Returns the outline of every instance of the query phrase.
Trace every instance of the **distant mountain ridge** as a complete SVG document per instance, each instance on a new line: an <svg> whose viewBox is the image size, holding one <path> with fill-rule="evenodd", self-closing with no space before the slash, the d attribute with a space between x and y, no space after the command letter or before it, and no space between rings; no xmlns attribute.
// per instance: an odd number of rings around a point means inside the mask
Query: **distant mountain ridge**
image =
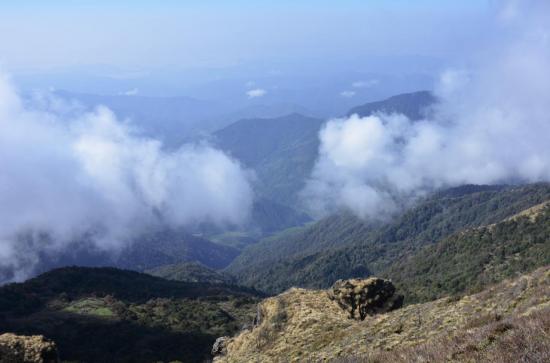
<svg viewBox="0 0 550 363"><path fill-rule="evenodd" d="M258 176L257 189L260 194L276 202L300 209L301 205L298 194L303 188L312 171L318 155L319 145L319 132L326 120L301 115L294 113L283 117L248 119L241 120L213 133L213 142L220 148L239 160L246 166L254 170ZM401 113L414 120L419 119L436 100L429 91L422 91L398 95L381 101L368 103L352 109L349 114L356 113L362 116L368 116L375 112Z"/></svg>
<svg viewBox="0 0 550 363"><path fill-rule="evenodd" d="M367 103L353 108L348 112L348 116L355 114L359 115L361 117L366 117L376 113L385 113L392 114L396 113L405 115L412 120L419 120L427 116L430 107L434 105L437 101L437 98L429 91L419 91L417 92L400 94L381 101Z"/></svg>

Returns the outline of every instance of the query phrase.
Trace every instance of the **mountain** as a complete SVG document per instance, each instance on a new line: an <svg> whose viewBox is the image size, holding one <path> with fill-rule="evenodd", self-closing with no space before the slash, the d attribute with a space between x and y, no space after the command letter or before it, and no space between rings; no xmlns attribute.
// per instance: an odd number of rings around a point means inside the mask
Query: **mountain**
<svg viewBox="0 0 550 363"><path fill-rule="evenodd" d="M62 361L99 362L138 362L169 361L202 362L210 357L210 350L216 336L236 333L243 325L251 322L261 294L253 290L226 284L212 284L171 281L136 272L107 268L68 267L51 271L28 281L0 287L0 330L27 335L39 334L55 341Z"/></svg>
<svg viewBox="0 0 550 363"><path fill-rule="evenodd" d="M213 143L239 160L246 166L254 170L258 178L257 189L261 195L273 201L300 209L298 193L304 188L306 180L309 178L318 155L319 143L318 134L325 120L305 116L295 113L283 117L240 120L218 131L213 134ZM369 103L352 109L351 113L358 113L363 117L379 111L390 112L400 112L414 120L419 119L426 109L435 102L435 98L426 91L398 95L382 101Z"/></svg>
<svg viewBox="0 0 550 363"><path fill-rule="evenodd" d="M226 284L234 284L235 280L230 276L220 272L211 269L197 262L186 262L184 263L174 264L161 266L145 271L148 274L166 279L187 282L193 282L215 284L225 283Z"/></svg>
<svg viewBox="0 0 550 363"><path fill-rule="evenodd" d="M435 104L437 100L431 92L427 91L420 91L416 92L397 95L381 101L369 103L352 108L348 113L348 116L355 114L359 115L361 117L366 117L378 112L386 113L390 114L395 113L403 114L412 120L419 120L425 117L429 111L429 108Z"/></svg>
<svg viewBox="0 0 550 363"><path fill-rule="evenodd" d="M98 250L89 240L83 239L74 242L67 248L54 254L43 255L32 272L33 276L55 268L74 265L93 267L107 266L142 271L171 264L194 261L212 269L220 269L225 267L240 253L237 248L221 245L201 237L193 235L183 230L166 229L152 230L136 238L120 251L112 252ZM2 281L11 280L13 272L9 270L5 271L0 270Z"/></svg>
<svg viewBox="0 0 550 363"><path fill-rule="evenodd" d="M239 160L246 166L254 170L258 178L257 188L262 195L278 203L293 205L295 201L295 193L303 187L317 156L318 143L317 134L323 122L322 120L295 114L272 119L248 119L239 121L214 133L214 141L217 146Z"/></svg>
<svg viewBox="0 0 550 363"><path fill-rule="evenodd" d="M550 267L544 267L533 272L492 286L477 294L460 297L447 297L426 303L411 305L384 313L368 316L363 320L349 319L349 312L332 299L330 291L320 290L291 289L282 294L266 299L260 304L257 322L253 328L245 330L231 338L225 338L220 354L214 358L214 363L243 362L256 362L325 361L343 363L394 362L402 363L415 362L544 362L549 358L550 302Z"/></svg>
<svg viewBox="0 0 550 363"><path fill-rule="evenodd" d="M312 114L309 110L296 104L280 102L267 104L255 103L246 106L232 105L226 102L182 96L172 97L159 97L143 96L136 94L105 95L73 92L58 90L53 94L69 103L76 102L86 110L91 110L100 105L108 107L122 120L129 119L144 135L161 139L170 147L176 147L183 142L206 138L208 134L242 119L259 118L274 118L297 112L304 114Z"/></svg>
<svg viewBox="0 0 550 363"><path fill-rule="evenodd" d="M389 222L378 225L349 216L335 216L323 219L303 229L285 232L247 248L225 270L236 278L239 283L274 293L280 292L293 286L321 288L330 286L336 279L367 276L373 274L394 277L386 274L393 264L418 253L426 246L433 245L437 248L439 242L452 235L469 229L497 223L526 209L550 200L550 184L542 183L522 186L465 186L439 192L421 201ZM543 223L535 227L541 234L546 229ZM526 264L525 268L518 268L519 273L528 269ZM540 239L527 239L534 244Z"/></svg>

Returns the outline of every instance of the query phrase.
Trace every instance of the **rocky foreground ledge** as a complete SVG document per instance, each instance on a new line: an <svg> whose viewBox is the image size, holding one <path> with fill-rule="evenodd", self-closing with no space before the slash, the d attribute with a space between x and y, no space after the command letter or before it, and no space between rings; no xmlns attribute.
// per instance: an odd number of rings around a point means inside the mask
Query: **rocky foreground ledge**
<svg viewBox="0 0 550 363"><path fill-rule="evenodd" d="M51 342L41 335L29 336L21 336L9 333L0 335L0 362L5 363L55 363L59 362L57 349L55 343Z"/></svg>
<svg viewBox="0 0 550 363"><path fill-rule="evenodd" d="M365 357L382 357L380 361L405 362L415 361L421 355L433 362L455 362L474 361L511 362L521 360L524 354L550 355L550 350L545 348L550 342L542 335L532 337L533 332L550 330L550 319L540 319L545 316L550 316L550 267L545 267L527 275L503 282L475 295L445 298L430 302L398 308L403 301L389 282L381 279L353 280L339 281L329 290L310 290L295 288L277 296L266 299L258 306L258 316L254 325L233 338L225 337L216 341L214 362L300 362L305 361L366 362ZM526 350L525 344L533 345Z"/></svg>

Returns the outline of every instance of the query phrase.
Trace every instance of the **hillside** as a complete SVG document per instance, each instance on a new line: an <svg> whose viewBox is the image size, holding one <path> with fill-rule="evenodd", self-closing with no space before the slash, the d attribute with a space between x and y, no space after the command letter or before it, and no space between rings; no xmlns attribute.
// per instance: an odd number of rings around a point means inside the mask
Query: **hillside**
<svg viewBox="0 0 550 363"><path fill-rule="evenodd" d="M550 357L548 348L550 327L550 268L546 267L527 275L495 285L478 294L455 298L445 298L422 304L412 305L383 314L368 316L362 321L348 318L348 314L322 290L291 289L283 294L264 300L259 309L262 313L260 323L225 342L225 354L215 358L215 363L244 362L283 362L321 361L342 362L441 362L456 361L511 362L522 361L543 362Z"/></svg>
<svg viewBox="0 0 550 363"><path fill-rule="evenodd" d="M193 282L215 284L231 284L236 282L231 276L211 269L196 262L187 262L185 263L173 264L157 267L144 272L148 274L166 279L187 282Z"/></svg>
<svg viewBox="0 0 550 363"><path fill-rule="evenodd" d="M408 302L427 301L446 295L477 291L488 285L533 269L550 264L550 203L545 202L512 217L491 225L461 231L446 238L434 245L429 245L412 255L396 261L382 275L389 277L408 298Z"/></svg>
<svg viewBox="0 0 550 363"><path fill-rule="evenodd" d="M219 245L199 236L192 235L183 231L169 230L157 231L142 236L138 239L128 248L122 252L116 262L115 266L122 268L127 268L141 271L164 265L183 262L196 261L210 268L217 269L227 266L239 253L237 249L232 247Z"/></svg>
<svg viewBox="0 0 550 363"><path fill-rule="evenodd" d="M254 277L262 267L299 257L312 255L327 250L364 238L375 232L379 222L369 222L362 221L351 214L342 214L328 217L319 222L302 227L289 229L262 240L244 249L240 255L230 264L226 270L229 274L235 275L244 283L252 283Z"/></svg>
<svg viewBox="0 0 550 363"><path fill-rule="evenodd" d="M280 203L294 206L298 205L297 193L305 187L305 182L310 175L318 154L319 143L318 134L325 120L308 117L295 113L283 117L258 119L245 119L234 123L214 133L214 142L222 149L241 161L244 165L255 170L258 177L258 189L261 195ZM414 120L419 119L425 108L434 102L434 98L427 92L415 92L396 96L382 101L370 103L352 109L353 113L359 112L363 117L378 111L391 112L400 112Z"/></svg>
<svg viewBox="0 0 550 363"><path fill-rule="evenodd" d="M245 324L250 323L261 294L253 290L225 284L190 283L166 280L141 273L110 268L92 268L71 267L51 271L23 283L6 285L0 288L0 330L27 335L43 335L56 343L62 360L87 362L128 361L138 362L169 361L200 362L209 357L210 348L217 336L235 333Z"/></svg>
<svg viewBox="0 0 550 363"><path fill-rule="evenodd" d="M376 228L354 217L330 217L296 232L294 236L287 237L283 234L246 249L226 270L242 284L277 293L294 286L320 288L328 288L336 279L382 274L396 261L415 254L425 246L433 244L465 229L492 224L550 199L550 185L543 183L516 187L466 186L439 192L425 199L390 222ZM301 241L307 247L294 248L295 241ZM542 222L535 227L541 232L547 227Z"/></svg>

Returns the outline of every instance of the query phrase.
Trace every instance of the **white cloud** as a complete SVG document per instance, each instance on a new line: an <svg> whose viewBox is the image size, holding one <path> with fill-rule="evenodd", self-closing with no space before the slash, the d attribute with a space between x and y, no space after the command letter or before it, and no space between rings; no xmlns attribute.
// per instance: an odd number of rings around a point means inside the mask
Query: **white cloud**
<svg viewBox="0 0 550 363"><path fill-rule="evenodd" d="M129 96L133 96L138 94L139 93L139 89L138 88L134 88L120 93L122 95Z"/></svg>
<svg viewBox="0 0 550 363"><path fill-rule="evenodd" d="M303 193L305 199L311 209L321 215L343 208L349 209L362 217L377 217L391 214L404 201L410 201L438 187L453 186L469 183L488 184L521 181L550 181L550 105L548 98L550 91L550 45L544 38L544 30L550 29L550 22L541 20L538 13L528 17L524 7L507 10L506 22L514 24L512 36L494 47L469 70L450 70L443 73L436 89L440 102L430 120L414 122L401 115L380 114L364 118L354 115L348 118L331 120L321 131L319 156L312 175ZM522 14L522 18L511 19L515 13Z"/></svg>
<svg viewBox="0 0 550 363"><path fill-rule="evenodd" d="M185 145L176 151L166 152L159 141L138 135L129 124L120 122L110 110L100 107L91 113L80 114L74 118L68 119L55 113L31 109L24 105L7 80L3 77L0 81L0 232L0 269L14 269L17 278L25 277L41 254L53 254L86 235L91 238L94 248L110 251L119 250L145 230L160 223L175 227L183 227L205 222L220 224L238 224L246 221L253 197L248 172L222 152L204 144Z"/></svg>
<svg viewBox="0 0 550 363"><path fill-rule="evenodd" d="M372 80L364 81L356 81L352 83L352 87L355 88L370 88L376 86L379 82L379 81L375 79L370 79Z"/></svg>
<svg viewBox="0 0 550 363"><path fill-rule="evenodd" d="M268 92L264 89L258 88L254 89L253 89L246 92L246 96L247 95L249 99L262 97L266 95L267 93Z"/></svg>
<svg viewBox="0 0 550 363"><path fill-rule="evenodd" d="M354 96L355 96L356 92L355 91L351 91L347 90L346 91L342 91L340 94L341 96L346 98L350 98Z"/></svg>

